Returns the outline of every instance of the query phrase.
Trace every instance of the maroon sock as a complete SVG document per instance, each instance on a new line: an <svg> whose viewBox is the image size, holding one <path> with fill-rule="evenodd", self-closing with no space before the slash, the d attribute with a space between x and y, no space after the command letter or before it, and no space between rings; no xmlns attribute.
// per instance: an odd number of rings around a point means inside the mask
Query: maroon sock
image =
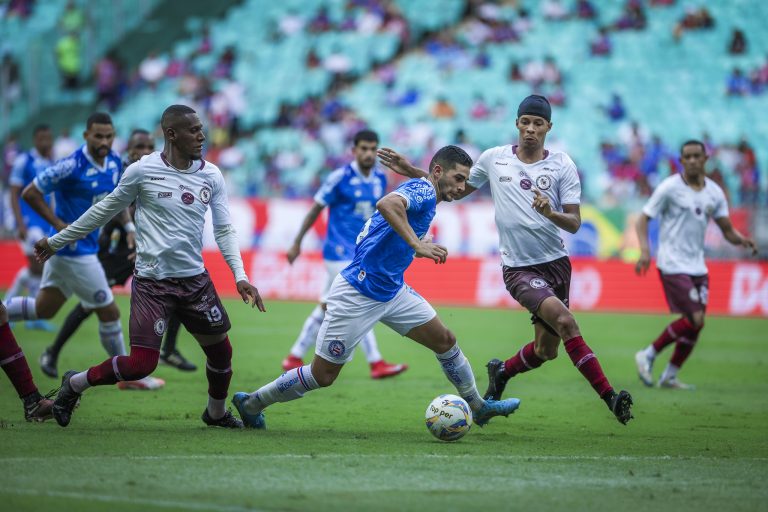
<svg viewBox="0 0 768 512"><path fill-rule="evenodd" d="M581 336L577 336L565 342L565 348L573 363L576 367L589 382L601 398L613 389L612 388L600 365L596 356L585 342Z"/></svg>
<svg viewBox="0 0 768 512"><path fill-rule="evenodd" d="M106 360L100 364L92 367L88 370L87 377L89 384L93 386L114 384L119 381L131 381L140 379L152 373L158 364L159 356L159 350L136 346L131 346L131 351L129 356L115 356Z"/></svg>
<svg viewBox="0 0 768 512"><path fill-rule="evenodd" d="M671 364L679 368L683 365L693 350L697 341L700 330L691 327L688 331L680 335L677 340L673 354L670 360Z"/></svg>
<svg viewBox="0 0 768 512"><path fill-rule="evenodd" d="M682 317L670 323L653 343L653 346L657 353L659 353L668 345L676 341L678 337L692 328L691 323L684 317Z"/></svg>
<svg viewBox="0 0 768 512"><path fill-rule="evenodd" d="M520 351L514 356L508 359L504 363L504 372L507 377L513 377L519 373L522 373L537 368L543 364L544 360L540 359L535 353L533 341L522 347Z"/></svg>
<svg viewBox="0 0 768 512"><path fill-rule="evenodd" d="M33 379L31 372L23 352L17 343L7 322L0 327L0 365L3 369L21 398L38 391Z"/></svg>
<svg viewBox="0 0 768 512"><path fill-rule="evenodd" d="M231 363L232 353L232 349L228 336L224 340L216 344L202 347L207 357L206 370L206 374L209 384L209 388L208 393L211 398L219 400L227 398L229 385L232 375Z"/></svg>

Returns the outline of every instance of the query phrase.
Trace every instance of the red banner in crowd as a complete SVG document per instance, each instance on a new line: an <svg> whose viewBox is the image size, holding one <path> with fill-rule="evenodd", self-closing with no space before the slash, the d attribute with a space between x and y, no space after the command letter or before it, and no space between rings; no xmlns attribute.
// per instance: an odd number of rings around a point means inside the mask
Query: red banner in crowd
<svg viewBox="0 0 768 512"><path fill-rule="evenodd" d="M573 259L573 273L570 298L572 309L579 310L644 312L663 313L667 308L658 275L653 271L644 277L635 276L633 265L613 260ZM433 304L520 308L504 288L499 261L496 257L477 258L458 257L449 259L445 265L437 265L428 260L416 259L406 275L406 281ZM319 253L304 254L292 265L288 264L283 253L245 250L243 254L247 272L266 299L317 300L326 279L326 272ZM715 314L742 316L768 316L768 263L710 261L708 265L710 273L710 287L708 311ZM27 263L15 242L0 242L0 287L8 289L17 271ZM234 296L236 292L231 272L218 251L211 250L204 253L206 264L220 293L226 296Z"/></svg>

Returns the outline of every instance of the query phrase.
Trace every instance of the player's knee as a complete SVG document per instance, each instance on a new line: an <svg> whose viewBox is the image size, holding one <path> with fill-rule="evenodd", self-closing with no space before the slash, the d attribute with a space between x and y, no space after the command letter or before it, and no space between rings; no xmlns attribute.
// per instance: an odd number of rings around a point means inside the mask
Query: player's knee
<svg viewBox="0 0 768 512"><path fill-rule="evenodd" d="M537 342L534 348L534 352L538 358L544 361L548 361L557 358L558 352L559 340L555 339L553 344L550 339L544 339Z"/></svg>
<svg viewBox="0 0 768 512"><path fill-rule="evenodd" d="M119 367L122 378L127 381L138 380L148 376L156 369L159 359L159 352L152 351L152 354L148 354L143 351L139 354L133 353L120 362Z"/></svg>
<svg viewBox="0 0 768 512"><path fill-rule="evenodd" d="M560 314L556 318L554 327L555 329L562 339L567 340L579 335L578 326L572 314L566 311Z"/></svg>
<svg viewBox="0 0 768 512"><path fill-rule="evenodd" d="M321 371L316 374L313 369L313 376L315 380L320 387L328 387L332 385L335 381L339 373L334 371L326 370Z"/></svg>
<svg viewBox="0 0 768 512"><path fill-rule="evenodd" d="M704 326L704 315L700 315L696 314L698 315L693 315L689 317L689 321L694 329L698 331L702 330Z"/></svg>
<svg viewBox="0 0 768 512"><path fill-rule="evenodd" d="M457 341L455 335L448 329L444 329L436 341L435 352L439 354L443 354L448 351L455 346Z"/></svg>
<svg viewBox="0 0 768 512"><path fill-rule="evenodd" d="M100 308L96 310L97 315L100 321L105 322L111 322L116 321L120 319L120 314L119 309L113 301L112 303L104 307Z"/></svg>

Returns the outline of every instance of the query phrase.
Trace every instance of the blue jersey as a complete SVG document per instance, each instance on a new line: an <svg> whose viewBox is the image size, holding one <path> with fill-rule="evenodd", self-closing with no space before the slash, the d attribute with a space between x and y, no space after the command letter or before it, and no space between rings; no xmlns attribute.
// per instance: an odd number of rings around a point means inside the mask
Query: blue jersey
<svg viewBox="0 0 768 512"><path fill-rule="evenodd" d="M52 161L43 157L34 149L33 149L18 156L14 162L10 175L9 180L10 185L24 188L32 182L38 173L42 171L51 165ZM47 232L50 228L48 222L44 219L24 200L20 198L19 205L24 222L27 227L38 227ZM50 195L46 195L45 200L50 206Z"/></svg>
<svg viewBox="0 0 768 512"><path fill-rule="evenodd" d="M58 161L40 173L34 180L35 185L43 194L54 193L56 215L63 221L69 224L76 220L91 207L114 190L118 182L122 169L122 165L119 155L111 151L105 158L103 167L99 167L87 153L86 146L82 146L70 156ZM68 256L94 254L98 252L98 229L82 239L61 249L58 254ZM51 234L56 233L52 227Z"/></svg>
<svg viewBox="0 0 768 512"><path fill-rule="evenodd" d="M402 287L404 283L404 273L414 258L415 252L377 211L364 226L358 237L358 242L353 261L340 273L350 284L362 294L377 301L386 302L392 299ZM425 178L410 180L402 184L393 192L405 198L407 202L407 220L417 236L421 238L427 233L436 210L436 192L432 183Z"/></svg>
<svg viewBox="0 0 768 512"><path fill-rule="evenodd" d="M366 221L373 215L377 201L382 197L386 188L386 175L381 169L373 168L367 178L357 169L356 163L352 163L336 170L328 176L314 198L317 203L329 207L328 228L323 250L323 259L335 261L350 261L354 256L356 238Z"/></svg>

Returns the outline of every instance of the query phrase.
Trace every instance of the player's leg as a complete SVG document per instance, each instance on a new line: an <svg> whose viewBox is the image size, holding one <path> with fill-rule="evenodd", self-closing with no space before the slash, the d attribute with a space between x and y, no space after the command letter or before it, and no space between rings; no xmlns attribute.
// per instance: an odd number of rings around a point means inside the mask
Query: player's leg
<svg viewBox="0 0 768 512"><path fill-rule="evenodd" d="M18 270L14 278L10 287L6 292L5 299L6 302L10 302L11 299L20 295L23 290L27 288L27 284L30 272L28 266Z"/></svg>
<svg viewBox="0 0 768 512"><path fill-rule="evenodd" d="M178 336L181 324L177 317L172 316L169 320L161 352L160 359L161 363L167 365L174 367L182 371L195 371L198 367L184 357L177 348Z"/></svg>
<svg viewBox="0 0 768 512"><path fill-rule="evenodd" d="M82 323L94 312L91 310L86 310L79 302L68 315L58 333L52 345L46 348L40 356L40 364L42 372L53 378L58 378L57 364L59 355L64 346L74 334Z"/></svg>
<svg viewBox="0 0 768 512"><path fill-rule="evenodd" d="M379 379L396 376L402 373L408 369L408 365L399 363L390 363L384 360L379 350L377 341L373 328L366 333L361 341L360 346L363 351L370 368L371 379Z"/></svg>
<svg viewBox="0 0 768 512"><path fill-rule="evenodd" d="M35 297L15 297L8 302L7 308L10 321L46 319L54 316L72 293L68 278L71 273L67 260L73 259L60 256L53 256L44 266L42 279L40 285L41 289Z"/></svg>
<svg viewBox="0 0 768 512"><path fill-rule="evenodd" d="M42 273L44 268L43 264L39 263L34 256L30 256L28 264L29 272L27 283L28 292L30 297L36 297L39 292L42 279ZM40 330L49 332L53 332L55 329L51 323L44 319L28 320L25 325L29 329ZM42 232L40 232L39 238L42 238Z"/></svg>
<svg viewBox="0 0 768 512"><path fill-rule="evenodd" d="M664 370L659 380L659 386L665 388L691 390L695 389L694 385L684 383L678 379L678 372L692 352L698 340L699 335L704 326L704 319L705 313L703 309L689 314L690 329L682 335L678 337L675 343L675 349L666 368Z"/></svg>
<svg viewBox="0 0 768 512"><path fill-rule="evenodd" d="M7 312L5 307L0 300L0 366L7 375L23 403L25 418L29 421L42 421L51 417L52 401L42 396L34 382L31 372L23 352L17 343L9 325Z"/></svg>

